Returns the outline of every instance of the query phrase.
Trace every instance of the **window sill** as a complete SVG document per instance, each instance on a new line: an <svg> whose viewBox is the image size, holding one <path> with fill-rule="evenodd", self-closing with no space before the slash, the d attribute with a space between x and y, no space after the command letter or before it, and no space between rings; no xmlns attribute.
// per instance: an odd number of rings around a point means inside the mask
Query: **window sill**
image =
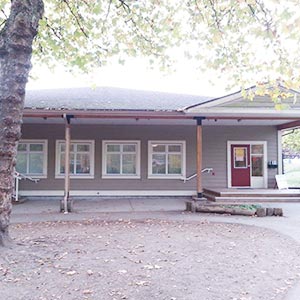
<svg viewBox="0 0 300 300"><path fill-rule="evenodd" d="M148 175L148 177L146 178L151 179L180 179L180 180L185 178L185 176L180 175L178 176L174 175L176 176L166 175Z"/></svg>
<svg viewBox="0 0 300 300"><path fill-rule="evenodd" d="M70 175L70 179L94 179L94 175L85 175L87 176L81 175ZM55 179L63 179L66 177L63 175L55 175Z"/></svg>
<svg viewBox="0 0 300 300"><path fill-rule="evenodd" d="M106 175L108 174L104 175L100 178L105 179L141 179L141 176L139 175L118 175L120 174L114 175Z"/></svg>
<svg viewBox="0 0 300 300"><path fill-rule="evenodd" d="M46 179L47 177L47 175L36 175L28 174L20 173L20 174L25 176L28 177L32 178L33 179Z"/></svg>

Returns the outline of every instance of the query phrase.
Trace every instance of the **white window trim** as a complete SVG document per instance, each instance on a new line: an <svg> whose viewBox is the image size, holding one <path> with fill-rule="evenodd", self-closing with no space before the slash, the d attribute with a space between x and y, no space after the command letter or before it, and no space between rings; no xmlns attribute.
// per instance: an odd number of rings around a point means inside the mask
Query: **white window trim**
<svg viewBox="0 0 300 300"><path fill-rule="evenodd" d="M263 145L263 149L264 163L263 161L264 167L263 171L264 177L264 187L262 188L268 188L268 178L269 176L267 166L267 159L268 155L267 150L267 141L236 141L228 140L227 143L227 184L228 188L238 188L236 187L232 187L231 172L231 145L237 144L238 145L251 145L255 145L259 144ZM250 158L250 160L250 167L252 163ZM251 187L251 181L250 183L250 189Z"/></svg>
<svg viewBox="0 0 300 300"><path fill-rule="evenodd" d="M48 162L48 140L32 139L23 139L19 141L19 143L34 144L43 144L43 174L40 175L27 173L25 175L29 176L33 178L44 179L42 178L47 178Z"/></svg>
<svg viewBox="0 0 300 300"><path fill-rule="evenodd" d="M234 169L246 169L250 166L248 166L248 161L244 162L246 163L246 165L242 167L238 167L236 166L235 153L234 154L234 163L233 161L234 165ZM238 148L242 148L244 149L246 154L246 158L248 158L248 152L247 147L240 147ZM250 152L251 154L251 151Z"/></svg>
<svg viewBox="0 0 300 300"><path fill-rule="evenodd" d="M102 178L105 179L140 179L141 177L141 172L140 168L141 164L141 142L138 140L102 140ZM132 175L128 174L107 174L106 171L107 156L106 147L107 144L136 144L136 174Z"/></svg>
<svg viewBox="0 0 300 300"><path fill-rule="evenodd" d="M148 143L148 179L181 179L186 178L186 141L182 140L149 140ZM182 160L181 164L182 170L182 174L173 174L175 175L167 174L152 174L152 153L153 155L152 148L152 144L170 145L175 144L181 144L182 148Z"/></svg>
<svg viewBox="0 0 300 300"><path fill-rule="evenodd" d="M94 179L94 165L95 159L94 160L95 147L95 141L93 140L71 140L71 144L74 143L90 144L90 174L85 174L87 175L81 174L70 174L70 178L73 179ZM60 149L59 145L62 143L65 143L65 140L56 140L55 162L55 178L57 179L61 179L65 178L65 175L59 173L60 169Z"/></svg>

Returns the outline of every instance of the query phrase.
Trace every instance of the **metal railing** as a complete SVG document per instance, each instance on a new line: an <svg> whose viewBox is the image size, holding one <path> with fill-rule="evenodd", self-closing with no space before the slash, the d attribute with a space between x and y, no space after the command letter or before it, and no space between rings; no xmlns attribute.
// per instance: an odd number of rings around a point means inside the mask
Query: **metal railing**
<svg viewBox="0 0 300 300"><path fill-rule="evenodd" d="M182 178L180 179L184 181L184 183L196 177L197 175L197 173L194 174L188 177ZM211 173L212 175L213 171L213 168L205 168L201 170L201 173L206 173L210 174Z"/></svg>
<svg viewBox="0 0 300 300"><path fill-rule="evenodd" d="M16 202L20 201L19 200L19 181L22 180L28 180L36 183L40 180L38 179L33 178L29 176L27 176L25 175L15 171L14 174L15 184L14 188L14 192L13 197Z"/></svg>

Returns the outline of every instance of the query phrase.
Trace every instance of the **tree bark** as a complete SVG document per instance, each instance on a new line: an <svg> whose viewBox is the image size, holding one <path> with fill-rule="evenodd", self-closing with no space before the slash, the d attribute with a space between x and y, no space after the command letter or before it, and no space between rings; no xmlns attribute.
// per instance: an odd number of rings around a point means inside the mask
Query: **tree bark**
<svg viewBox="0 0 300 300"><path fill-rule="evenodd" d="M16 162L17 147L17 143L21 135L22 114L24 105L25 93L25 89L31 67L32 44L37 33L39 21L42 17L44 8L42 0L11 0L11 11L4 27L0 33L0 245L6 245L9 241L9 234L8 229L12 205L11 200L14 184L14 179L13 175Z"/></svg>

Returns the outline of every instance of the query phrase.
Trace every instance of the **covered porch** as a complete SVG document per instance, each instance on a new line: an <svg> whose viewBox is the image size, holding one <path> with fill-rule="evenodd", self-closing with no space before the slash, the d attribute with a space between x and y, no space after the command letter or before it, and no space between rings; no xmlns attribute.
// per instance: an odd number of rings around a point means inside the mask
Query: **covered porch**
<svg viewBox="0 0 300 300"><path fill-rule="evenodd" d="M19 166L26 175L39 179L38 183L22 182L20 196L58 196L62 198L62 210L68 210L69 196L123 196L194 196L198 198L207 197L211 199L229 196L220 194L218 190L228 188L232 191L239 187L255 190L273 188L276 174L281 174L281 134L282 130L299 126L299 113L296 109L277 112L272 101L269 107L239 107L240 102L244 105L244 98L239 94L219 99L199 101L198 97L167 95L158 96L152 93L130 93L126 99L120 97L127 91L119 91L107 98L107 90L100 89L95 91L75 89L64 94L60 91L34 93L24 110L24 123L22 129L22 139L19 146L20 155ZM214 169L209 175L202 173L202 169ZM199 104L183 107L183 104L198 103ZM253 199L253 195L249 195L247 201ZM207 193L208 186L213 190ZM81 96L80 91L88 95ZM241 178L246 180L235 181Z"/></svg>
<svg viewBox="0 0 300 300"><path fill-rule="evenodd" d="M26 111L23 131L24 143L46 138L48 154L45 158L48 164L44 178L40 179L39 184L35 185L28 182L22 184L21 194L25 196L65 196L67 200L69 195L75 196L195 196L199 198L206 197L214 201L213 196L217 191L217 197L230 197L219 192L243 191L244 197L254 197L247 195L248 191L256 191L260 194L271 194L271 198L282 194L287 197L292 193L284 193L267 189L274 187L275 175L281 172L281 131L283 126L294 125L288 117L269 118L257 117L244 117L218 115L210 116L185 115L180 112L159 114L155 112L142 113L138 112L120 115L113 113L70 111L66 114L59 111L39 112ZM139 150L135 156L139 157L137 166L140 170L133 179L123 176L112 174L108 179L105 166L108 155L103 147L107 141L111 143L131 141L136 141ZM248 153L252 155L244 160L248 171L253 173L253 161L259 161L261 165L263 189L251 185L244 189L236 189L233 183L229 184L232 177L229 171L235 165L227 162L233 159L231 148L232 144L244 149L246 144L250 146ZM159 174L155 177L151 172L157 155L153 151L154 147L161 143L166 144L179 145L181 150L177 156L181 158L181 174L173 175ZM89 143L92 150L90 154L90 164L91 174L77 174L68 170L70 158L73 154L71 150L71 143ZM66 143L66 159L59 165L59 152L58 143ZM202 173L202 169L213 169L209 174ZM252 153L252 147L255 152L259 150L263 153Z"/></svg>

